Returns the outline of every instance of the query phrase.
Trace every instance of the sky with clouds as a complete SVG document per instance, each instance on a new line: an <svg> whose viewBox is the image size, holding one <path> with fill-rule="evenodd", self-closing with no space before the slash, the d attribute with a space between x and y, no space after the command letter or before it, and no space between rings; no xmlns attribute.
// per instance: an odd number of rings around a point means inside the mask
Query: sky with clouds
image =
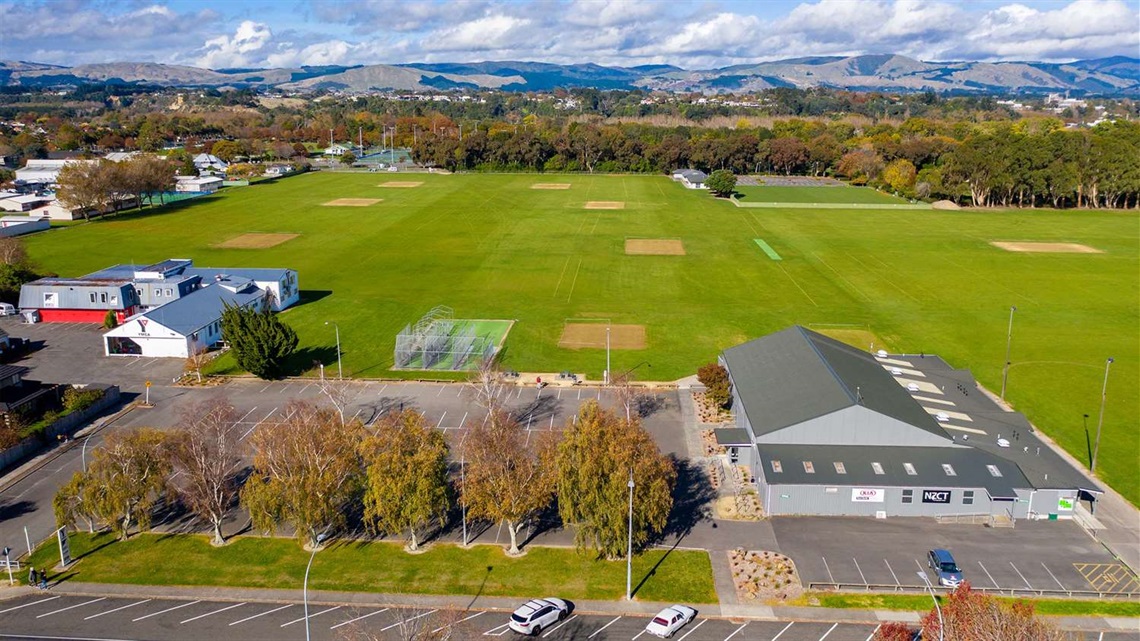
<svg viewBox="0 0 1140 641"><path fill-rule="evenodd" d="M895 53L925 60L1035 60L1058 61L1119 55L1140 56L1140 2L1136 0L817 0L804 2L773 0L0 0L0 60L21 60L67 65L121 61L175 63L209 68L286 67L305 65L513 60L629 66L661 63L699 69L801 56Z"/></svg>

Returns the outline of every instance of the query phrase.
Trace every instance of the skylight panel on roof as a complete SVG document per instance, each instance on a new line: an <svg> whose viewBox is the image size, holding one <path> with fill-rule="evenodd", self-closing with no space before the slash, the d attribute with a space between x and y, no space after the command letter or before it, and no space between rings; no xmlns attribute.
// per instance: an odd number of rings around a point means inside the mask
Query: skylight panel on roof
<svg viewBox="0 0 1140 641"><path fill-rule="evenodd" d="M912 463L903 463L904 469L908 475L917 475L916 469Z"/></svg>

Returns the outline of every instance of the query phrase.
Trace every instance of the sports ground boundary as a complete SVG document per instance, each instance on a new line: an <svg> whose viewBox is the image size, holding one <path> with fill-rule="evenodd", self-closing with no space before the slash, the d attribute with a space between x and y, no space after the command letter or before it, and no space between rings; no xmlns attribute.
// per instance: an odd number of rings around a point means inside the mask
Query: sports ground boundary
<svg viewBox="0 0 1140 641"><path fill-rule="evenodd" d="M916 204L881 204L859 203L812 203L790 202L740 202L734 195L728 199L737 207L746 208L829 209L858 209L881 210L932 210L931 205L926 203Z"/></svg>

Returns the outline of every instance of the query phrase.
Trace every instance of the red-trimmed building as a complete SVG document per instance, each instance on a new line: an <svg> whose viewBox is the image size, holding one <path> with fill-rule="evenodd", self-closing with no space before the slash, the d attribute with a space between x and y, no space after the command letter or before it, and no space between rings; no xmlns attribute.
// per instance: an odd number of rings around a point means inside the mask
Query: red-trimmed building
<svg viewBox="0 0 1140 641"><path fill-rule="evenodd" d="M43 278L24 284L21 288L19 306L22 310L38 310L42 322L102 323L108 310L113 310L119 322L141 311L139 297L131 280L113 279L86 279Z"/></svg>

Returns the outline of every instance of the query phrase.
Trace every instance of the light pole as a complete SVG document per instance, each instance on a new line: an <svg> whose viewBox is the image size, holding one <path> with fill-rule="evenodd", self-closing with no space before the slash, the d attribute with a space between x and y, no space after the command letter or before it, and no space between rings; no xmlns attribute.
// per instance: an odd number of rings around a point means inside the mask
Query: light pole
<svg viewBox="0 0 1140 641"><path fill-rule="evenodd" d="M460 497L461 509L462 527L463 547L468 547L468 537L466 513L466 502L464 497L465 493L465 440L471 431L467 430L460 442L461 462L461 492Z"/></svg>
<svg viewBox="0 0 1140 641"><path fill-rule="evenodd" d="M1011 306L1009 322L1007 334L1007 346L1000 398L1004 401L1010 363L1013 318L1016 311L1016 306Z"/></svg>
<svg viewBox="0 0 1140 641"><path fill-rule="evenodd" d="M633 493L635 485L633 478L633 471L631 467L630 473L630 477L628 482L629 494L628 541L627 546L627 580L626 601L632 600L631 590L632 568L632 531L633 509Z"/></svg>
<svg viewBox="0 0 1140 641"><path fill-rule="evenodd" d="M81 454L83 471L86 472L87 468L85 452L90 436L86 436L84 440L83 444L81 448Z"/></svg>
<svg viewBox="0 0 1140 641"><path fill-rule="evenodd" d="M1102 390L1102 400L1098 420L1097 431L1090 468L1090 472L1095 472L1095 466L1098 452L1106 400L1107 384L1110 365L1115 361L1111 357L1106 360L1104 380Z"/></svg>
<svg viewBox="0 0 1140 641"><path fill-rule="evenodd" d="M324 325L333 325L335 330L337 355L338 373L338 380L343 379L343 374L341 358L341 350L339 334L339 327L337 323L332 321L326 321Z"/></svg>
<svg viewBox="0 0 1140 641"><path fill-rule="evenodd" d="M327 536L323 533L317 535L316 544L313 548L308 564L307 564L304 578L303 591L304 611L305 621L306 641L309 641L310 637L309 614L307 598L307 585L310 569L316 553L320 549L320 545Z"/></svg>
<svg viewBox="0 0 1140 641"><path fill-rule="evenodd" d="M610 326L607 324L606 331L606 368L605 372L604 383L608 385L612 379L610 372L611 372L610 347Z"/></svg>
<svg viewBox="0 0 1140 641"><path fill-rule="evenodd" d="M921 579L929 590L934 602L939 621L939 641L943 641L944 637L944 623L941 610L933 589L933 588L925 571L918 571L917 574Z"/></svg>

